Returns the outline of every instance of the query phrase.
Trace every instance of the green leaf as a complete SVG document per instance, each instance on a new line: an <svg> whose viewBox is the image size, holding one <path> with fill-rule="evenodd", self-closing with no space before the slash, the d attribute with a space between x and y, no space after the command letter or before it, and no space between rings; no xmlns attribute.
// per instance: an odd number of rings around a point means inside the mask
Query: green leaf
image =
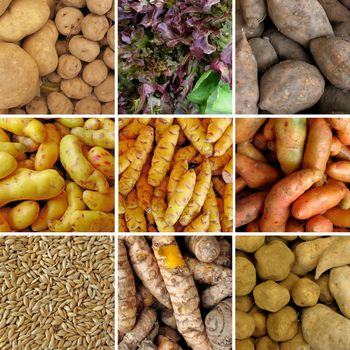
<svg viewBox="0 0 350 350"><path fill-rule="evenodd" d="M206 101L215 89L217 86L220 80L220 75L212 70L209 70L203 74L196 83L193 89L189 95L188 93L187 99L192 102L194 103L201 104L205 103Z"/></svg>
<svg viewBox="0 0 350 350"><path fill-rule="evenodd" d="M221 80L217 87L208 98L205 111L205 114L232 114L232 92L228 83L223 83Z"/></svg>

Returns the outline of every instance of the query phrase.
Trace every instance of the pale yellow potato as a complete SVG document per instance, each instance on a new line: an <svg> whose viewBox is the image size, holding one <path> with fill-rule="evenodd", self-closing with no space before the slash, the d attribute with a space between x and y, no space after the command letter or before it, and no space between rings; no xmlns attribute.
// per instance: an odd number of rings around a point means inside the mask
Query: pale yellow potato
<svg viewBox="0 0 350 350"><path fill-rule="evenodd" d="M311 350L311 345L307 344L303 336L300 325L299 326L297 335L290 340L289 340L285 342L280 342L279 345L279 350Z"/></svg>
<svg viewBox="0 0 350 350"><path fill-rule="evenodd" d="M243 257L236 257L236 296L243 296L249 294L254 288L256 284L256 271L254 266L247 258Z"/></svg>
<svg viewBox="0 0 350 350"><path fill-rule="evenodd" d="M23 105L30 102L39 91L39 69L34 59L25 51L16 44L0 42L0 109L6 109Z"/></svg>
<svg viewBox="0 0 350 350"><path fill-rule="evenodd" d="M267 336L263 336L263 337L257 339L256 343L255 344L255 350L279 350L279 346L277 342L274 341Z"/></svg>
<svg viewBox="0 0 350 350"><path fill-rule="evenodd" d="M241 310L236 310L236 339L240 339L241 340L246 339L252 336L254 332L255 328L255 321L253 317L247 313L240 311Z"/></svg>
<svg viewBox="0 0 350 350"><path fill-rule="evenodd" d="M265 236L236 236L236 249L238 249L244 251L248 253L253 253L265 243Z"/></svg>
<svg viewBox="0 0 350 350"><path fill-rule="evenodd" d="M249 312L254 306L254 300L251 293L247 295L241 296L236 296L236 309L240 310L244 312Z"/></svg>
<svg viewBox="0 0 350 350"><path fill-rule="evenodd" d="M39 204L35 201L23 201L11 209L7 218L11 229L16 230L22 230L29 227L31 224L37 220L39 214L40 208Z"/></svg>
<svg viewBox="0 0 350 350"><path fill-rule="evenodd" d="M114 188L109 188L108 193L105 194L101 193L95 191L87 190L83 192L83 199L85 203L90 210L99 211L107 213L113 211L115 206L114 195Z"/></svg>
<svg viewBox="0 0 350 350"><path fill-rule="evenodd" d="M266 325L266 317L267 317L266 313L262 310L255 306L247 313L250 315L254 318L255 324L255 329L253 335L256 338L261 337L267 334Z"/></svg>
<svg viewBox="0 0 350 350"><path fill-rule="evenodd" d="M10 175L0 181L0 207L5 205L10 202L21 200L43 200L52 198L58 195L63 189L65 185L64 179L59 174L56 170L50 169L42 171L34 171L23 168L19 168Z"/></svg>
<svg viewBox="0 0 350 350"><path fill-rule="evenodd" d="M114 214L97 211L85 210L78 210L73 213L70 217L70 224L75 232L114 232L114 224L115 218Z"/></svg>
<svg viewBox="0 0 350 350"><path fill-rule="evenodd" d="M50 9L46 0L13 0L7 9L0 18L0 41L12 42L15 43L27 36L34 33L43 27L49 18L50 14Z"/></svg>
<svg viewBox="0 0 350 350"><path fill-rule="evenodd" d="M36 96L32 101L28 103L25 107L27 114L37 114L35 115L42 114L48 114L48 108L46 100L43 96Z"/></svg>
<svg viewBox="0 0 350 350"><path fill-rule="evenodd" d="M76 7L77 8L81 8L85 6L86 6L86 1L84 0L63 0L63 5L68 6Z"/></svg>
<svg viewBox="0 0 350 350"><path fill-rule="evenodd" d="M252 339L248 338L248 339L241 340L237 339L235 345L236 345L235 349L238 350L255 350L255 348L254 343Z"/></svg>
<svg viewBox="0 0 350 350"><path fill-rule="evenodd" d="M6 177L15 171L17 167L17 162L15 158L10 154L9 153L0 151L0 179L2 179Z"/></svg>
<svg viewBox="0 0 350 350"><path fill-rule="evenodd" d="M55 46L58 36L58 32L55 25L53 21L49 20L40 30L26 38L23 43L23 49L27 52L33 57L37 64L39 69L39 73L41 76L45 76L55 71L58 64L58 57Z"/></svg>
<svg viewBox="0 0 350 350"><path fill-rule="evenodd" d="M112 25L109 29L107 33L107 41L110 48L114 51L115 49L115 25Z"/></svg>
<svg viewBox="0 0 350 350"><path fill-rule="evenodd" d="M114 70L115 68L115 54L113 50L109 47L106 47L103 54L103 60L106 65L111 69Z"/></svg>
<svg viewBox="0 0 350 350"><path fill-rule="evenodd" d="M280 285L288 289L288 290L290 293L294 285L299 279L300 277L295 274L292 272L291 271L287 278L280 282L279 281L279 285Z"/></svg>

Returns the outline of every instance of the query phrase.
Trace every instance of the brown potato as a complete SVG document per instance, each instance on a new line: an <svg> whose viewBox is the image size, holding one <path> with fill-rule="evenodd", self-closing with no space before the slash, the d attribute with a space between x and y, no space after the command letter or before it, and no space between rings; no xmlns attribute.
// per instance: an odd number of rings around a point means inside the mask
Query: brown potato
<svg viewBox="0 0 350 350"><path fill-rule="evenodd" d="M114 25L110 27L107 33L107 40L109 47L113 50L115 50L115 25Z"/></svg>
<svg viewBox="0 0 350 350"><path fill-rule="evenodd" d="M113 3L113 0L86 0L86 2L87 6L90 11L91 12L98 15L103 15L107 13L111 8Z"/></svg>
<svg viewBox="0 0 350 350"><path fill-rule="evenodd" d="M109 22L105 16L101 16L93 14L88 14L83 20L81 24L81 26L82 32L85 38L93 41L97 41L102 40L105 36L109 28Z"/></svg>
<svg viewBox="0 0 350 350"><path fill-rule="evenodd" d="M25 108L27 113L30 114L48 114L48 108L46 100L43 96L37 96L28 104L27 104Z"/></svg>
<svg viewBox="0 0 350 350"><path fill-rule="evenodd" d="M58 30L62 35L69 36L79 34L81 31L81 23L84 17L83 13L79 9L72 7L65 7L61 9L56 13L55 22Z"/></svg>
<svg viewBox="0 0 350 350"><path fill-rule="evenodd" d="M98 43L87 39L80 35L75 35L69 42L69 50L71 54L78 58L82 61L86 62L90 62L94 61L99 54L100 52L100 47Z"/></svg>
<svg viewBox="0 0 350 350"><path fill-rule="evenodd" d="M59 57L57 72L63 79L71 79L77 77L80 72L82 68L82 64L80 60L74 56L69 54L65 54Z"/></svg>
<svg viewBox="0 0 350 350"><path fill-rule="evenodd" d="M107 78L99 85L94 88L94 92L99 101L104 102L110 102L114 100L115 98L114 79L114 75L110 74L109 74Z"/></svg>
<svg viewBox="0 0 350 350"><path fill-rule="evenodd" d="M108 74L108 69L104 62L101 60L96 60L86 65L83 71L82 76L82 77L86 83L87 83L91 86L97 86L99 85L107 78Z"/></svg>
<svg viewBox="0 0 350 350"><path fill-rule="evenodd" d="M0 109L5 109L24 105L32 100L39 90L39 70L35 61L28 53L18 46L14 44L0 42L0 72L1 77L0 82Z"/></svg>
<svg viewBox="0 0 350 350"><path fill-rule="evenodd" d="M78 77L72 79L62 80L60 86L62 91L67 97L75 99L81 99L91 94L92 90L92 87L85 83L82 78Z"/></svg>
<svg viewBox="0 0 350 350"><path fill-rule="evenodd" d="M110 101L112 102L109 102L102 104L102 114L106 114L113 115L115 114L115 110L114 101Z"/></svg>
<svg viewBox="0 0 350 350"><path fill-rule="evenodd" d="M63 94L59 92L51 92L48 96L47 101L48 107L51 114L72 114L74 109L74 108L73 104L69 98L68 98Z"/></svg>
<svg viewBox="0 0 350 350"><path fill-rule="evenodd" d="M104 62L108 67L109 68L114 70L115 68L115 56L114 52L110 47L106 47L106 48L103 54L103 60Z"/></svg>
<svg viewBox="0 0 350 350"><path fill-rule="evenodd" d="M75 110L76 114L101 114L101 108L102 110L101 103L93 96L88 96L78 101L75 106Z"/></svg>
<svg viewBox="0 0 350 350"><path fill-rule="evenodd" d="M2 0L0 3L0 16L4 13L12 1L13 0Z"/></svg>

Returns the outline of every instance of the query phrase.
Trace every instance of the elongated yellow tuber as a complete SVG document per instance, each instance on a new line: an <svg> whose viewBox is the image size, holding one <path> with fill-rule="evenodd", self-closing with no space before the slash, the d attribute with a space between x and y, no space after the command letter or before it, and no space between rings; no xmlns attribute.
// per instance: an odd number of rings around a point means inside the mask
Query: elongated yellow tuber
<svg viewBox="0 0 350 350"><path fill-rule="evenodd" d="M232 122L232 118L211 118L207 129L207 135L206 140L212 143L213 143L217 142L224 133L225 131Z"/></svg>

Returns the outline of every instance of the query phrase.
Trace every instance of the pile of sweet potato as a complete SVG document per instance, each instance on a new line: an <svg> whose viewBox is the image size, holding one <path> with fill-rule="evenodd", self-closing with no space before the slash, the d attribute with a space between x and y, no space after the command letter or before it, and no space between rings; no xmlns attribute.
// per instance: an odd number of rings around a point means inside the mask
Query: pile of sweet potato
<svg viewBox="0 0 350 350"><path fill-rule="evenodd" d="M235 163L237 176L236 181L236 227L239 231L256 232L339 232L350 230L350 194L349 190L350 176L350 118L236 118L236 150Z"/></svg>
<svg viewBox="0 0 350 350"><path fill-rule="evenodd" d="M256 114L263 111L275 114L316 113L328 114L332 113L341 114L350 113L350 0L236 0L236 114Z"/></svg>

